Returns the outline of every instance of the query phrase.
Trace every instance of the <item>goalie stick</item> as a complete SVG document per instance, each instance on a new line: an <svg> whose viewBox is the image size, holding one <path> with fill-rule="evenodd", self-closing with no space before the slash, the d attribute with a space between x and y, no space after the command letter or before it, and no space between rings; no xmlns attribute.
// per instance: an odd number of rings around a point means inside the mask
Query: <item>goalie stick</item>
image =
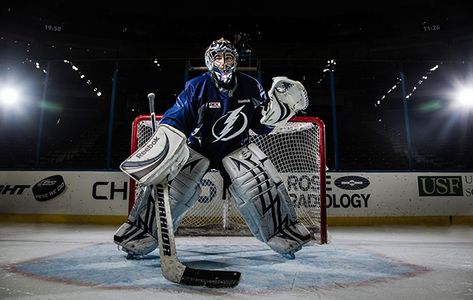
<svg viewBox="0 0 473 300"><path fill-rule="evenodd" d="M161 270L164 277L171 282L194 286L202 286L212 288L220 288L235 287L239 283L241 272L231 271L194 269L184 265L177 257L172 218L170 209L167 179L161 183L151 187L154 194L157 226L157 233L159 245ZM148 95L153 134L156 130L156 124L154 108L154 101L155 95L151 93Z"/></svg>

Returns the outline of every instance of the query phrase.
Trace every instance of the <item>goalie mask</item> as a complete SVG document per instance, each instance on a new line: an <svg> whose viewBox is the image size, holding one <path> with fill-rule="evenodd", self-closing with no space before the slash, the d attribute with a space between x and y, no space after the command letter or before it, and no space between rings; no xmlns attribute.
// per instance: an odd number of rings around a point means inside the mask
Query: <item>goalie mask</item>
<svg viewBox="0 0 473 300"><path fill-rule="evenodd" d="M205 62L208 69L219 84L227 84L231 81L237 65L238 55L237 49L235 47L231 42L223 38L212 42L205 52Z"/></svg>

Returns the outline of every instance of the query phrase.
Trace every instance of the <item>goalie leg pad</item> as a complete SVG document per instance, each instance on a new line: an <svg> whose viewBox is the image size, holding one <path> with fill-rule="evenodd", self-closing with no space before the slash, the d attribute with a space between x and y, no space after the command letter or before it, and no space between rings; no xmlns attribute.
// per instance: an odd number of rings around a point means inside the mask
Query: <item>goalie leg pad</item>
<svg viewBox="0 0 473 300"><path fill-rule="evenodd" d="M310 234L304 225L297 222L296 213L285 186L275 167L263 152L254 144L250 144L239 149L230 154L223 159L223 164L232 181L229 189L238 207L250 230L256 238L265 243L275 251L282 254L292 254L301 249L302 245L310 240Z"/></svg>
<svg viewBox="0 0 473 300"><path fill-rule="evenodd" d="M199 198L201 190L199 184L209 167L209 160L197 152L190 148L190 155L188 160L176 177L169 183L169 196L171 212L173 219L174 230L176 230L185 214Z"/></svg>
<svg viewBox="0 0 473 300"><path fill-rule="evenodd" d="M120 226L114 236L114 242L121 247L123 251L133 256L142 256L147 254L156 249L158 245L156 229L157 231L155 212L155 202L149 185L141 188L134 205L128 217L128 221ZM207 170L209 165L209 160L194 150L190 149L190 154L189 159L175 178L169 184L169 196L174 228L175 231L187 211L197 200L200 194L199 182Z"/></svg>
<svg viewBox="0 0 473 300"><path fill-rule="evenodd" d="M114 235L114 242L125 252L132 256L142 256L147 254L154 250L158 245L156 234L155 209L154 207L155 203L152 195L150 186L146 186L144 187L139 187L139 192L134 205L128 217L128 221L121 225Z"/></svg>
<svg viewBox="0 0 473 300"><path fill-rule="evenodd" d="M131 223L127 222L120 226L114 236L114 242L120 247L122 251L126 252L130 257L138 257L143 256L151 252L158 247L158 242L156 238L149 233Z"/></svg>
<svg viewBox="0 0 473 300"><path fill-rule="evenodd" d="M295 258L294 253L300 250L302 246L311 240L311 235L307 228L303 224L299 223L294 223L284 228L278 233L276 234L267 241L268 246L276 252L281 254L288 258Z"/></svg>
<svg viewBox="0 0 473 300"><path fill-rule="evenodd" d="M169 125L165 124L158 126L155 132L149 140L129 157L120 165L120 169L129 176L138 181L139 184L146 185L159 183L166 179L170 180L176 176L182 166L187 160L189 156L189 150L186 143L186 138L183 133Z"/></svg>

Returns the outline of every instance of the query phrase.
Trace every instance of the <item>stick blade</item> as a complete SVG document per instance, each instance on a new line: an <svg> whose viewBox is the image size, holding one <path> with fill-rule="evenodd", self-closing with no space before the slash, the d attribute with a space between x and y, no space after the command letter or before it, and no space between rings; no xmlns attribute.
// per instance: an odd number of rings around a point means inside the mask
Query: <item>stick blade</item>
<svg viewBox="0 0 473 300"><path fill-rule="evenodd" d="M196 286L202 286L210 288L229 288L234 287L238 285L240 280L241 274L240 272L232 271L207 270L199 269L194 269L187 266L184 272L179 283L187 285Z"/></svg>

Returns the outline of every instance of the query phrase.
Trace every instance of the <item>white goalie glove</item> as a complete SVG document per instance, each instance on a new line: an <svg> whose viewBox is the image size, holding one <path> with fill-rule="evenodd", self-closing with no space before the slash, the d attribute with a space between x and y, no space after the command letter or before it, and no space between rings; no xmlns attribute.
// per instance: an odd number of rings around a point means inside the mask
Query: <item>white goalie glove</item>
<svg viewBox="0 0 473 300"><path fill-rule="evenodd" d="M305 88L299 81L295 81L283 76L275 77L274 76L272 85L268 93L270 100L267 106L263 108L262 113L261 124L262 124L274 127L285 125L291 117L292 117L299 111L306 109L309 103L307 93Z"/></svg>
<svg viewBox="0 0 473 300"><path fill-rule="evenodd" d="M189 150L186 142L186 138L184 134L171 126L164 124L160 124L155 132L149 140L129 157L120 165L120 169L129 176L135 179L139 184L146 185L159 183L166 179L170 180L174 178L180 170L183 165L189 158Z"/></svg>

